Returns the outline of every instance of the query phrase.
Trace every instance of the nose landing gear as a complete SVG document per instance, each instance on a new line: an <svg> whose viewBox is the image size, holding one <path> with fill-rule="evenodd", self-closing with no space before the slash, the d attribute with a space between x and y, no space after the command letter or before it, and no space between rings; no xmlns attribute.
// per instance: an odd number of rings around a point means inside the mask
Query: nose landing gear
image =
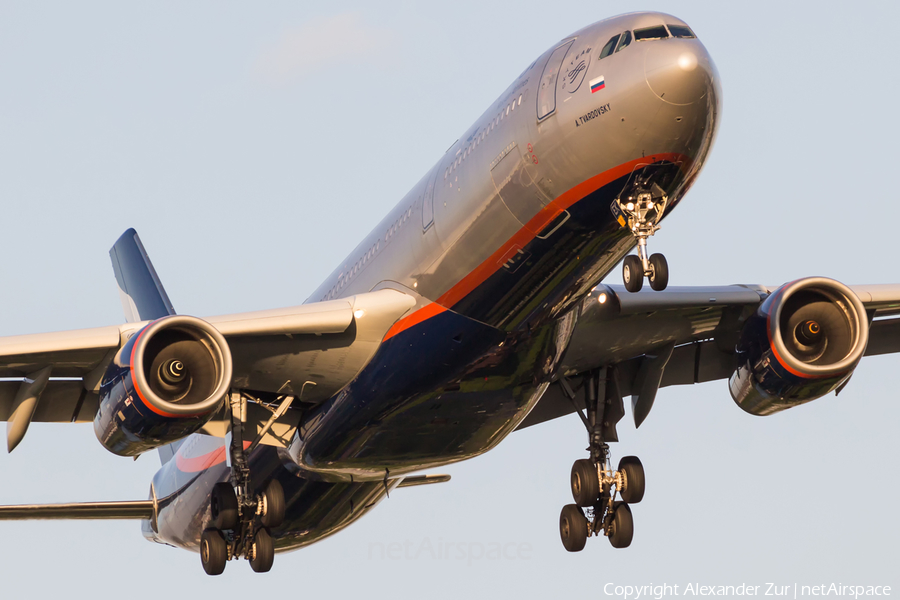
<svg viewBox="0 0 900 600"><path fill-rule="evenodd" d="M231 483L219 482L213 488L210 500L211 523L201 536L200 552L202 566L208 575L217 575L223 572L227 561L243 557L249 560L251 568L256 572L269 572L274 562L274 542L268 530L282 525L285 515L285 500L282 485L276 480L271 480L260 495L253 495L250 491L250 471L245 452L242 415L246 415L246 398L241 394L233 394L230 400L231 418L231 436L227 450L231 469Z"/></svg>
<svg viewBox="0 0 900 600"><path fill-rule="evenodd" d="M584 379L584 398L587 416L578 407L578 413L588 430L590 458L575 461L571 470L570 485L574 503L564 506L560 515L560 536L565 549L574 553L583 549L588 537L603 535L607 537L614 548L628 547L632 543L634 528L630 505L640 502L644 496L645 480L643 467L638 457L626 456L621 459L616 470L611 469L608 441L618 441L615 425L624 415L624 408L618 387L615 367L606 367ZM577 406L576 395L564 377L559 382L566 396Z"/></svg>
<svg viewBox="0 0 900 600"><path fill-rule="evenodd" d="M648 255L647 246L647 239L660 229L659 222L664 214L669 198L655 182L649 190L639 187L624 199L618 197L612 204L613 212L621 226L629 228L633 236L637 238L638 255L627 255L623 264L623 279L626 289L630 292L638 292L642 288L644 276L648 278L652 289L659 291L664 290L668 283L668 266L665 257L661 254Z"/></svg>

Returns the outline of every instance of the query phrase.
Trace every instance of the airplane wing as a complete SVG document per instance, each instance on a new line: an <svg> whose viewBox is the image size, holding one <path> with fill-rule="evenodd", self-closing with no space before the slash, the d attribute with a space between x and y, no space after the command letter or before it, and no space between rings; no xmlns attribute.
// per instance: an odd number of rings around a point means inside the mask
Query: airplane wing
<svg viewBox="0 0 900 600"><path fill-rule="evenodd" d="M394 290L385 289L347 298L280 309L205 318L229 341L234 363L233 379L235 386L286 394L299 394L303 383L309 381L315 384L303 399L311 402L330 396L354 377L371 358L389 328L417 303L413 297ZM8 446L10 450L21 441L30 422L91 422L97 411L99 385L109 363L128 339L147 325L149 320L121 325L55 333L0 337L0 378L8 379L0 382L0 420L8 421ZM285 351L290 357L287 368L272 364L274 356L284 356ZM290 381L300 373L304 381ZM213 422L209 433L218 434ZM264 410L259 414L268 417L271 413Z"/></svg>
<svg viewBox="0 0 900 600"><path fill-rule="evenodd" d="M581 392L581 386L586 375L606 365L616 365L619 394L630 397L637 426L647 417L659 388L674 385L686 385L730 378L736 369L735 347L747 319L777 288L758 285L742 285L707 287L670 287L664 291L646 291L630 293L620 286L599 285L583 302L573 336L562 362L559 379L551 385L538 404L518 428L523 428L572 413L584 407L583 400L571 398ZM848 286L864 305L869 324L865 356L900 352L900 284Z"/></svg>

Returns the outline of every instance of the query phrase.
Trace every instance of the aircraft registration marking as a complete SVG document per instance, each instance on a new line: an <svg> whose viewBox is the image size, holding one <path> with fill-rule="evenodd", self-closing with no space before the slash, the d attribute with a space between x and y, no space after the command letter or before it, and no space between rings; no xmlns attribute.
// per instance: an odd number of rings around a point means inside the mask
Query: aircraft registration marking
<svg viewBox="0 0 900 600"><path fill-rule="evenodd" d="M575 120L576 127L583 125L589 121L604 115L611 111L611 107L609 103L607 103L583 115Z"/></svg>

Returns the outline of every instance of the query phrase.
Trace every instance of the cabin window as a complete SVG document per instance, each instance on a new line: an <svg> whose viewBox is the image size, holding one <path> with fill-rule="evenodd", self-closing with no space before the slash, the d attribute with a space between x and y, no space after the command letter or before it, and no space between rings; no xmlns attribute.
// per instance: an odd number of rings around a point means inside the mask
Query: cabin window
<svg viewBox="0 0 900 600"><path fill-rule="evenodd" d="M634 36L636 41L644 41L660 39L665 39L669 37L668 32L663 24L658 26L656 26L639 29L634 30Z"/></svg>
<svg viewBox="0 0 900 600"><path fill-rule="evenodd" d="M689 27L681 25L668 25L668 28L672 35L677 38L695 38L696 36Z"/></svg>

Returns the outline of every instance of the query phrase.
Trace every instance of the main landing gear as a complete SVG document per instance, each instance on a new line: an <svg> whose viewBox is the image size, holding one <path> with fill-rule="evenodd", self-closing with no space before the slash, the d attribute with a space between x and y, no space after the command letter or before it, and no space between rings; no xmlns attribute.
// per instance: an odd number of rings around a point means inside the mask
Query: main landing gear
<svg viewBox="0 0 900 600"><path fill-rule="evenodd" d="M576 402L576 395L565 378L561 378L560 383L564 392L575 405L588 431L590 458L576 460L572 467L570 482L574 503L563 507L560 516L560 536L565 549L571 552L582 551L588 537L605 535L615 549L628 547L633 540L634 526L630 505L640 502L644 495L645 481L643 466L637 457L627 456L621 459L616 470L611 469L608 441L617 441L616 424L625 414L617 384L615 367L606 367L585 377L583 388L587 416L582 412Z"/></svg>
<svg viewBox="0 0 900 600"><path fill-rule="evenodd" d="M668 283L668 266L664 255L658 253L648 256L647 239L660 229L659 223L666 209L668 197L655 182L649 189L639 187L623 200L618 197L613 204L613 211L620 223L630 229L633 236L637 238L638 254L626 256L623 265L623 279L626 289L630 292L637 292L642 289L644 276L648 278L651 288L657 291L665 290Z"/></svg>
<svg viewBox="0 0 900 600"><path fill-rule="evenodd" d="M271 480L260 495L251 495L250 490L250 472L244 448L242 415L246 415L246 398L240 394L233 394L230 401L231 429L228 452L231 469L231 482L220 482L214 485L210 500L211 524L201 535L200 552L202 566L208 575L217 575L223 573L227 561L243 557L249 560L251 568L256 572L266 572L271 569L274 559L274 543L269 530L282 524L285 514L285 501L283 489L277 480Z"/></svg>

